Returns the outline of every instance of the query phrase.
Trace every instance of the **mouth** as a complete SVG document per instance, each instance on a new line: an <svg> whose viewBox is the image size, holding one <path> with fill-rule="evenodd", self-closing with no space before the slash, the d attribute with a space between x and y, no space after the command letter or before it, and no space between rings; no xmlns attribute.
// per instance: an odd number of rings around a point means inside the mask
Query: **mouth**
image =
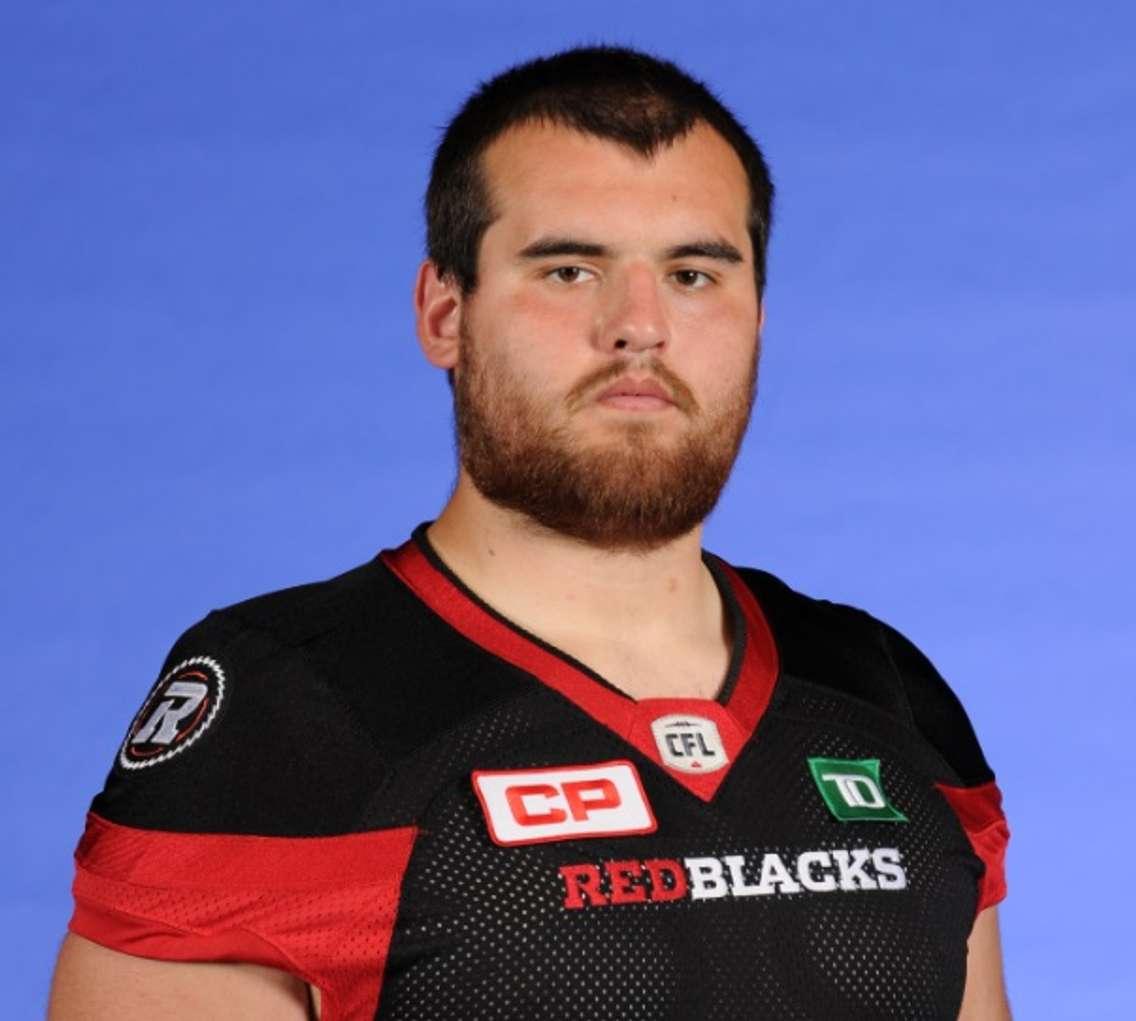
<svg viewBox="0 0 1136 1021"><path fill-rule="evenodd" d="M596 402L605 407L628 411L660 411L675 407L675 402L669 390L656 379L651 377L640 379L624 376L602 390L596 397Z"/></svg>

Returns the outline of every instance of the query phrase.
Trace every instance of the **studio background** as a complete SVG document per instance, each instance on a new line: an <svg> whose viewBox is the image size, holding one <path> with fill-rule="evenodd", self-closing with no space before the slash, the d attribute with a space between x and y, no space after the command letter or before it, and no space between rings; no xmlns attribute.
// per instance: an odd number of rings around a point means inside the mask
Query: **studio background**
<svg viewBox="0 0 1136 1021"><path fill-rule="evenodd" d="M422 248L421 197L438 132L476 82L519 60L579 42L626 42L674 59L711 84L766 148L778 189L758 408L740 461L705 541L731 561L769 568L803 591L860 605L905 631L930 655L964 700L1002 785L1012 832L1003 934L1011 999L1018 1018L1127 1019L1136 1015L1132 969L1133 725L1134 328L1132 236L1136 235L1134 14L1130 4L813 2L623 3L147 3L143 2L9 4L0 23L0 232L3 617L5 835L0 845L0 944L7 1018L38 1017L70 907L71 851L118 744L174 637L214 606L342 571L397 543L440 508L455 474L447 387L416 350L409 295Z"/></svg>

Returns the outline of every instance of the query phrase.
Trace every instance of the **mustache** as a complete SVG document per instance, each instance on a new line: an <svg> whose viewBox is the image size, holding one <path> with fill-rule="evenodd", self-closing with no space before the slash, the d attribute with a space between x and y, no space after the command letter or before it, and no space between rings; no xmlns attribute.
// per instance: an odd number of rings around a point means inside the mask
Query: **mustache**
<svg viewBox="0 0 1136 1021"><path fill-rule="evenodd" d="M692 390L674 371L655 358L638 366L625 361L604 366L585 376L574 385L565 399L570 412L577 410L593 392L637 369L644 369L664 386L676 407L686 415L695 415L700 409Z"/></svg>

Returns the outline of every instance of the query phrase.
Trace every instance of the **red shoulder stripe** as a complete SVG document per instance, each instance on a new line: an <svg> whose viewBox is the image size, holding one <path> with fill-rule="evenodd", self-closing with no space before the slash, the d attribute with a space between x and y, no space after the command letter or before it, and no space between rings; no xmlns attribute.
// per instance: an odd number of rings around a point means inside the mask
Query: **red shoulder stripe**
<svg viewBox="0 0 1136 1021"><path fill-rule="evenodd" d="M242 961L284 970L321 989L324 1021L370 1020L375 1014L389 944L398 908L400 886L416 833L413 827L331 837L291 838L150 831L121 826L91 813L76 855L75 910L69 929L106 947L134 955L172 961Z"/></svg>
<svg viewBox="0 0 1136 1021"><path fill-rule="evenodd" d="M957 815L975 853L986 866L979 890L978 912L1003 900L1007 892L1005 873L1005 854L1010 834L1001 806L1002 800L1001 792L994 780L972 788L953 787L943 784L935 784Z"/></svg>

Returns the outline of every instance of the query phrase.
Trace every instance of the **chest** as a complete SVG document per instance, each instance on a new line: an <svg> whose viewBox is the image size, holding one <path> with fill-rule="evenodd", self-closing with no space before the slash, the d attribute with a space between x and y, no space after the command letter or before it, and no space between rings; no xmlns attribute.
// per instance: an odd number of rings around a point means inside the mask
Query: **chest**
<svg viewBox="0 0 1136 1021"><path fill-rule="evenodd" d="M403 884L378 1016L550 1018L955 1017L963 986L966 939L974 913L978 863L949 807L935 789L921 750L884 726L864 725L796 699L789 684L753 734L720 767L704 753L720 746L696 713L683 713L687 727L661 732L654 754L549 696L492 716L397 776L387 797L417 803L419 834ZM692 789L682 778L707 767L723 775L714 792ZM479 776L498 780L496 793L478 789Z"/></svg>

